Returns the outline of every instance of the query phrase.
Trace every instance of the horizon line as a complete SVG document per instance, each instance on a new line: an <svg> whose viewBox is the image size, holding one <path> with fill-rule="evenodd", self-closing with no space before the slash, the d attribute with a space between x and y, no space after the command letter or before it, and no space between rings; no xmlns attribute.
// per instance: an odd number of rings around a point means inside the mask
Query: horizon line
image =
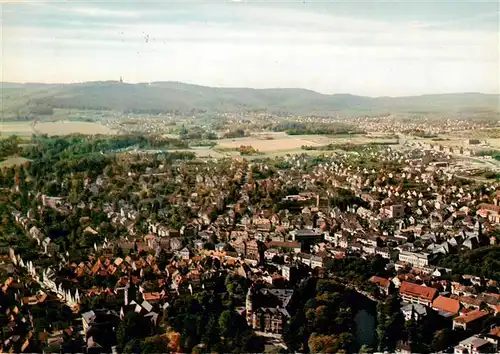
<svg viewBox="0 0 500 354"><path fill-rule="evenodd" d="M487 93L478 91L458 92L426 93L410 95L395 96L391 95L373 96L363 95L345 92L326 93L302 87L268 87L260 88L240 86L216 86L204 85L181 81L170 80L142 82L128 82L117 80L91 80L87 81L61 82L27 82L5 81L0 81L2 91L4 84L25 85L48 85L58 86L83 84L114 83L129 85L148 85L160 83L173 83L215 89L237 89L260 90L300 90L309 91L320 95L327 96L343 95L372 98L404 98L428 96L449 95L459 95L474 94L500 96L500 93Z"/></svg>

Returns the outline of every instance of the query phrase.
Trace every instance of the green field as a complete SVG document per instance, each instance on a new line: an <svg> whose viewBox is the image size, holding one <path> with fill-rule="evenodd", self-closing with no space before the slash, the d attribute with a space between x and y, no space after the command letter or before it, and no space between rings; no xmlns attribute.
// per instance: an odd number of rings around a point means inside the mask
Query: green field
<svg viewBox="0 0 500 354"><path fill-rule="evenodd" d="M31 160L21 157L12 157L0 162L0 168L13 166L16 165L21 165L25 163L30 161Z"/></svg>
<svg viewBox="0 0 500 354"><path fill-rule="evenodd" d="M0 123L0 136L5 137L16 135L25 138L30 138L33 133L42 134L46 134L50 136L76 134L82 134L86 135L99 134L108 135L115 134L115 132L102 124L97 123L59 120L60 121L44 122L24 121L11 121Z"/></svg>

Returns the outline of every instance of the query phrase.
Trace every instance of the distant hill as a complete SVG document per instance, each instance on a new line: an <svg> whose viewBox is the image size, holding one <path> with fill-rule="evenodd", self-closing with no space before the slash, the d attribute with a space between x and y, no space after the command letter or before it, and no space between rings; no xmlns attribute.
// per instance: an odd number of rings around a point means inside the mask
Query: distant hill
<svg viewBox="0 0 500 354"><path fill-rule="evenodd" d="M379 97L375 98L343 94L327 95L304 89L262 89L240 88L216 88L173 82L161 82L130 84L111 81L71 84L46 84L30 83L26 84L2 83L2 89L0 94L4 118L18 118L31 110L35 112L46 112L48 108L92 109L128 112L147 113L209 111L225 112L244 111L259 111L276 112L305 115L368 115L405 113L414 114L431 114L498 115L500 111L499 101L500 96L476 93L464 93L414 96L410 97Z"/></svg>

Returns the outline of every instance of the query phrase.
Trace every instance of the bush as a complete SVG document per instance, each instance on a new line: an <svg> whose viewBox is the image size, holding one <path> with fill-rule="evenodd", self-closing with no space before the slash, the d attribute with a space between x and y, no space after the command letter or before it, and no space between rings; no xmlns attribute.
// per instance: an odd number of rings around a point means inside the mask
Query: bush
<svg viewBox="0 0 500 354"><path fill-rule="evenodd" d="M250 145L241 145L238 149L241 155L252 155L258 153L258 150L257 150Z"/></svg>

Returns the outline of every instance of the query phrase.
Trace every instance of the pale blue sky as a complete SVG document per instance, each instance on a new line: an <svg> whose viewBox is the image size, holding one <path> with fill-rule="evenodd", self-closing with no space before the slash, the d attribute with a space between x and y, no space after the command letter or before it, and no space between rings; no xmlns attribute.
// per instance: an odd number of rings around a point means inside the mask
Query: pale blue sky
<svg viewBox="0 0 500 354"><path fill-rule="evenodd" d="M195 2L165 0L160 2L130 1L18 1L2 4L2 81L27 82L72 82L119 79L121 75L126 82L179 81L213 86L280 87L302 87L325 93L345 92L373 96L455 92L499 93L499 6L498 2L462 1L261 1L248 0L230 1L199 0Z"/></svg>

